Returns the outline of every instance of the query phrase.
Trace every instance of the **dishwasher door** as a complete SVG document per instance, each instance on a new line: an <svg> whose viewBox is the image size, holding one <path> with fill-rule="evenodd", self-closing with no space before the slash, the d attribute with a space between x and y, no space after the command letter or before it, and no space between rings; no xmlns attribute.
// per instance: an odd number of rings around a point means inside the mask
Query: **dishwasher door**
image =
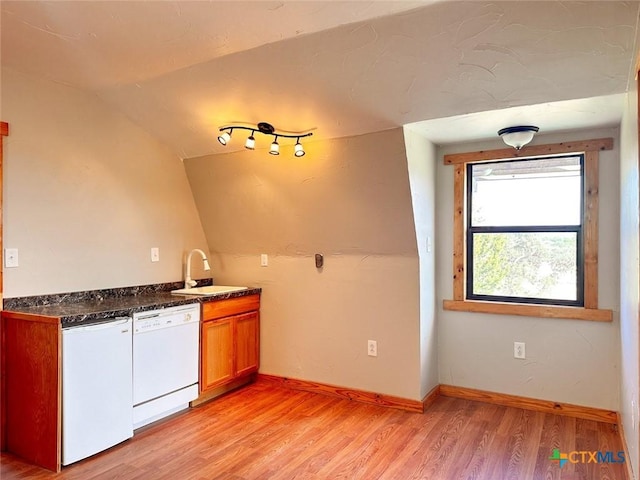
<svg viewBox="0 0 640 480"><path fill-rule="evenodd" d="M134 314L133 319L133 405L134 428L136 429L188 407L188 403L198 397L200 308L199 304L188 305L173 307Z"/></svg>
<svg viewBox="0 0 640 480"><path fill-rule="evenodd" d="M62 464L67 465L102 451L133 436L132 349L132 318L123 318L100 324L68 328L62 330Z"/></svg>

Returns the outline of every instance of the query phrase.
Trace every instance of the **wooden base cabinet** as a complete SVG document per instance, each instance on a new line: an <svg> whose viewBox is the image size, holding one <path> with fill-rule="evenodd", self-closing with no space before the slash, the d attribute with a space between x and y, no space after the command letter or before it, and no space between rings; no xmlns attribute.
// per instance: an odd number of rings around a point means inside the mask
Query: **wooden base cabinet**
<svg viewBox="0 0 640 480"><path fill-rule="evenodd" d="M248 296L204 303L201 327L201 354L200 377L200 393L204 394L219 387L233 382L258 371L259 365L259 295L248 295Z"/></svg>

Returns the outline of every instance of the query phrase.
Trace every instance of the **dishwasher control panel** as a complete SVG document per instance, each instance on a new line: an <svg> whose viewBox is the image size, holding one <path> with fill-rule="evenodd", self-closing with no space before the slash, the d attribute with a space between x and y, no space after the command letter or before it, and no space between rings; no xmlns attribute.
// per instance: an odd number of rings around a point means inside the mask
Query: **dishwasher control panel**
<svg viewBox="0 0 640 480"><path fill-rule="evenodd" d="M199 304L171 307L165 309L155 310L137 313L133 315L134 330L134 334L138 334L166 328L169 328L186 324L200 321L200 308Z"/></svg>

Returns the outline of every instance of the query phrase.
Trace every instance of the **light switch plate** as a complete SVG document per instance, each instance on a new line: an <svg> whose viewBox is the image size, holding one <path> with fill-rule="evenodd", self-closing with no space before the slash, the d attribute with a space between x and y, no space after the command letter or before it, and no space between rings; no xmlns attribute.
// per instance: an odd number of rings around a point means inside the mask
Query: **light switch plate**
<svg viewBox="0 0 640 480"><path fill-rule="evenodd" d="M151 262L159 262L160 258L159 257L159 248L157 247L152 247L151 250Z"/></svg>
<svg viewBox="0 0 640 480"><path fill-rule="evenodd" d="M6 248L4 251L4 266L7 268L14 268L19 266L18 248Z"/></svg>

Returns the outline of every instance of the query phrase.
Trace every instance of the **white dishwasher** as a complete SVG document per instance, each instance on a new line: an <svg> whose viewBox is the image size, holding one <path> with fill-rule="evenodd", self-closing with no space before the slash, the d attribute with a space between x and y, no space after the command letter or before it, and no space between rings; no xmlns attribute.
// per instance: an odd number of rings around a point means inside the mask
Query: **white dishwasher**
<svg viewBox="0 0 640 480"><path fill-rule="evenodd" d="M133 425L136 429L188 407L189 402L197 398L198 392L199 338L200 305L196 303L133 314Z"/></svg>
<svg viewBox="0 0 640 480"><path fill-rule="evenodd" d="M128 316L103 323L62 329L62 464L67 465L102 451L133 436L132 404L132 320Z"/></svg>

